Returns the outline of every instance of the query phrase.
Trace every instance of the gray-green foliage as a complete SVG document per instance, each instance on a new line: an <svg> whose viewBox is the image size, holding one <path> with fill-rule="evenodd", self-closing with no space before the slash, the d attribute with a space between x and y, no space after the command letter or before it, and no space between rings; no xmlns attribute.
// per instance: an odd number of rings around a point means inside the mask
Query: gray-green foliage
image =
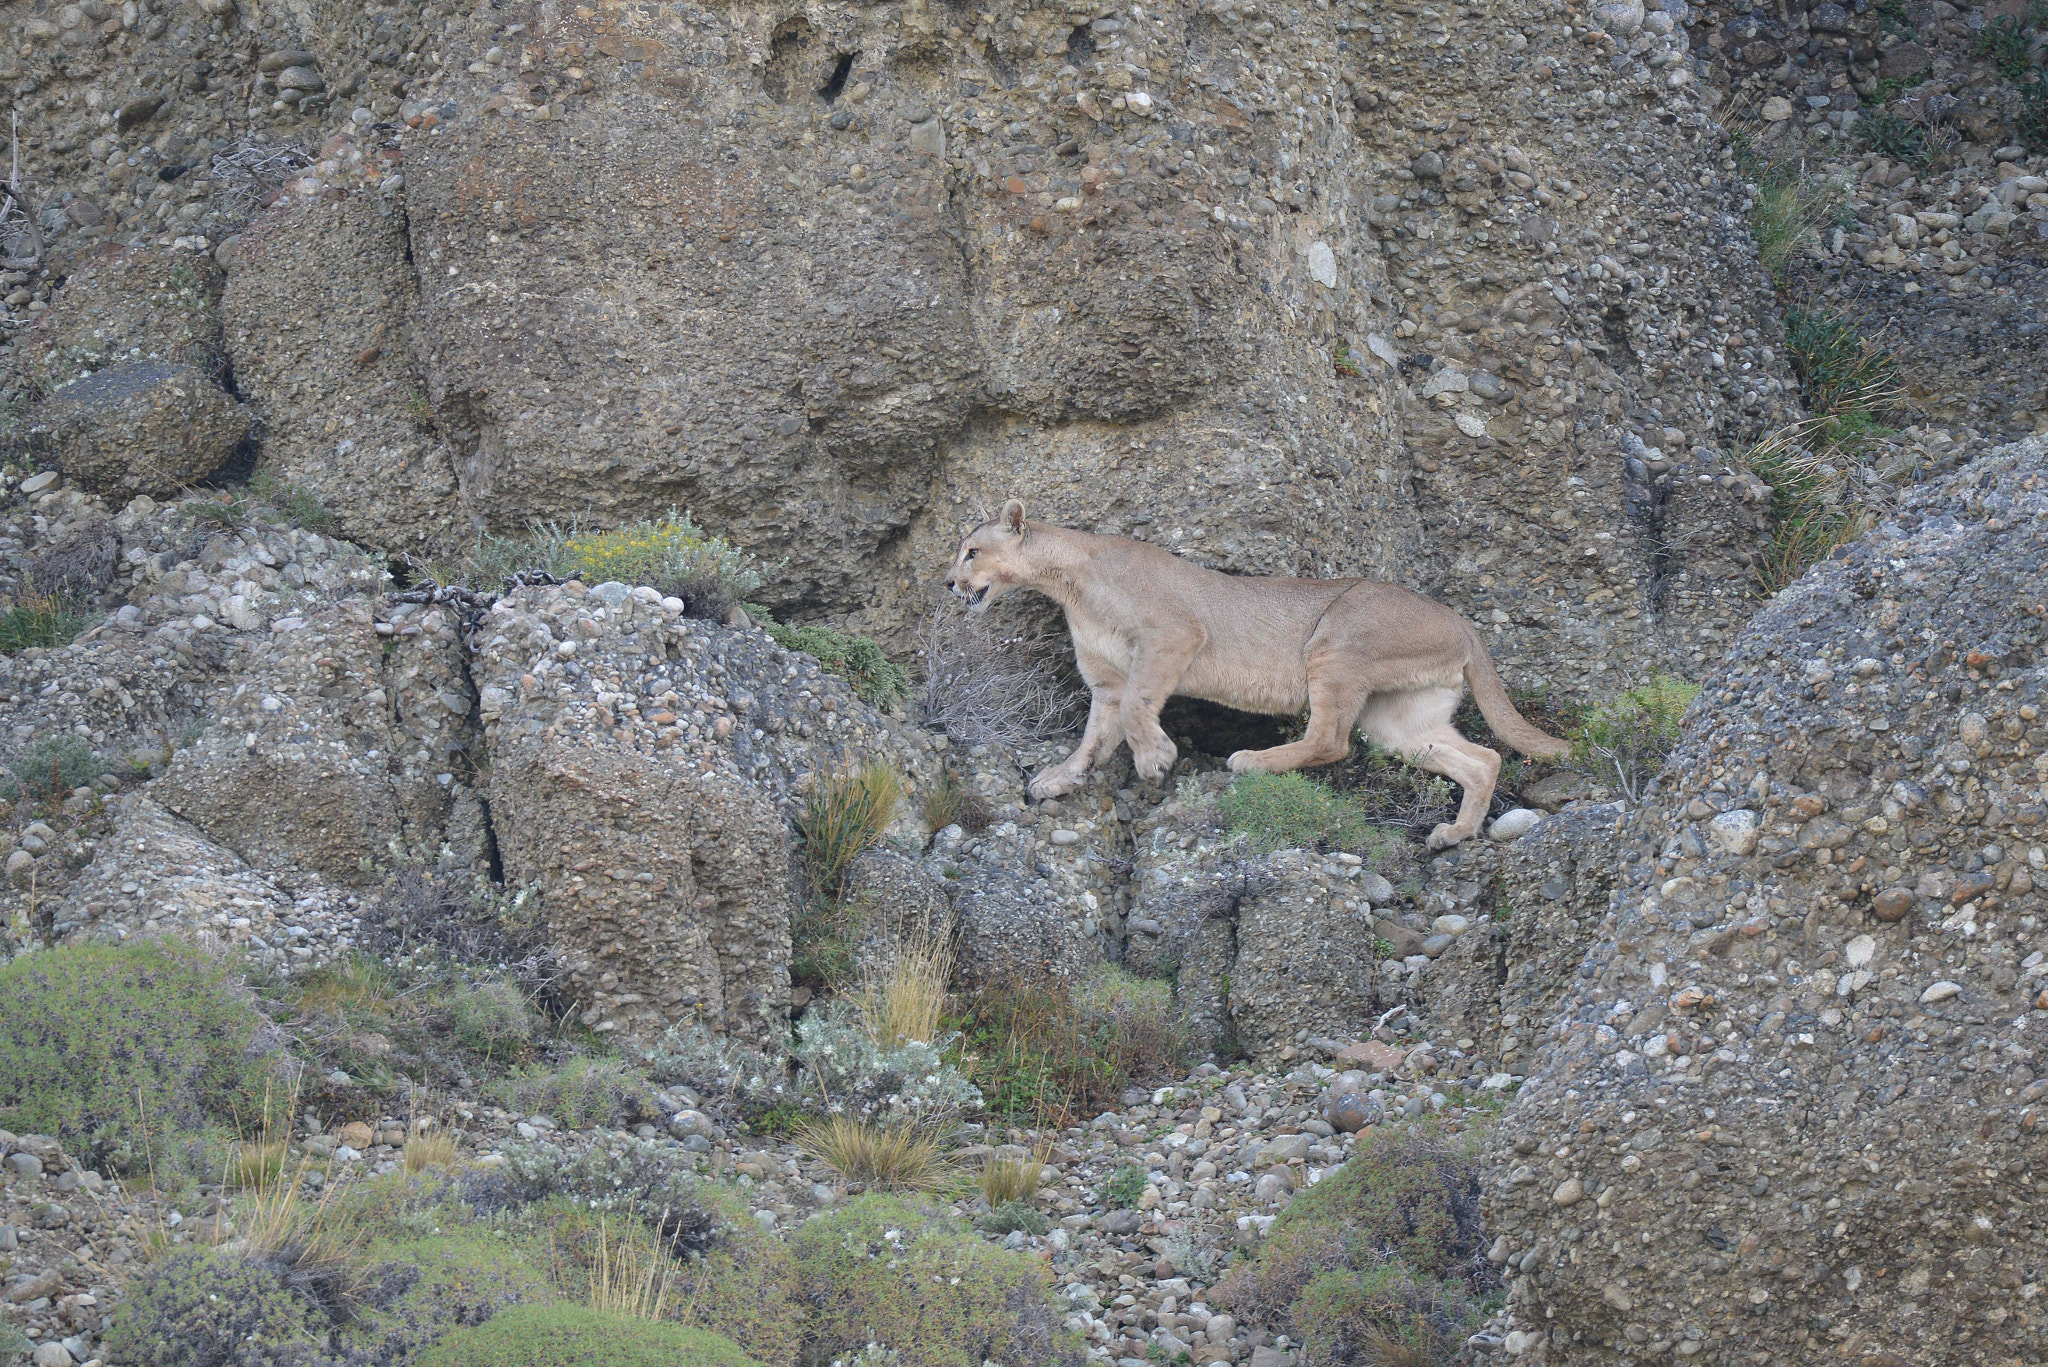
<svg viewBox="0 0 2048 1367"><path fill-rule="evenodd" d="M17 801L24 793L41 801L66 795L72 790L90 783L101 771L101 763L84 738L72 733L41 738L23 749L7 774L0 774L0 797Z"/></svg>
<svg viewBox="0 0 2048 1367"><path fill-rule="evenodd" d="M132 1282L109 1337L108 1348L116 1361L162 1367L294 1367L322 1360L333 1320L312 1286L295 1285L281 1268L217 1250L180 1250L145 1266Z"/></svg>
<svg viewBox="0 0 2048 1367"><path fill-rule="evenodd" d="M1300 773L1254 774L1241 774L1219 798L1219 809L1231 831L1245 833L1256 850L1263 854L1286 848L1356 850L1367 843L1373 826L1365 811L1351 799Z"/></svg>

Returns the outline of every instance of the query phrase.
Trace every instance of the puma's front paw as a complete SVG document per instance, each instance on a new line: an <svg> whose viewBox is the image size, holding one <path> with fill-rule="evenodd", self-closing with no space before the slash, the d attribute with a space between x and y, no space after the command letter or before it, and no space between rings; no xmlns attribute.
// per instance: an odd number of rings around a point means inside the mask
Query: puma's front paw
<svg viewBox="0 0 2048 1367"><path fill-rule="evenodd" d="M1163 778L1171 768L1177 757L1177 748L1173 742L1162 737L1157 743L1133 748L1133 760L1136 774L1142 781L1155 782Z"/></svg>
<svg viewBox="0 0 2048 1367"><path fill-rule="evenodd" d="M1060 764L1047 769L1034 778L1028 786L1028 793L1032 799L1041 801L1059 797L1071 792L1080 785L1083 776L1066 765Z"/></svg>
<svg viewBox="0 0 2048 1367"><path fill-rule="evenodd" d="M1227 758L1227 768L1233 773L1257 773L1265 770L1260 758L1261 752L1247 749L1234 752Z"/></svg>
<svg viewBox="0 0 2048 1367"><path fill-rule="evenodd" d="M1442 823L1433 829L1426 841L1427 848L1433 851L1443 850L1462 842L1466 837L1467 833L1459 831L1453 823Z"/></svg>

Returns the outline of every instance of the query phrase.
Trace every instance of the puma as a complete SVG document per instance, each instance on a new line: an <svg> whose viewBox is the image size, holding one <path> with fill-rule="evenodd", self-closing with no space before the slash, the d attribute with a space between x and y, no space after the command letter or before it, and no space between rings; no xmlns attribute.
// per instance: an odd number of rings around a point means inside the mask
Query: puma
<svg viewBox="0 0 2048 1367"><path fill-rule="evenodd" d="M1566 753L1568 744L1532 726L1513 706L1477 630L1450 609L1396 585L1361 579L1324 580L1227 576L1141 542L1071 530L1026 518L1023 503L1011 499L998 518L975 529L964 539L945 585L978 613L1013 590L1034 589L1063 608L1092 702L1083 737L1071 756L1034 777L1029 791L1036 800L1057 797L1078 787L1098 760L1128 742L1140 778L1157 781L1171 768L1177 749L1157 722L1162 705L1176 693L1267 715L1309 715L1303 739L1268 749L1238 751L1227 759L1232 771L1277 773L1336 762L1348 755L1354 726L1409 762L1461 784L1464 795L1455 821L1436 826L1427 844L1444 849L1479 832L1502 764L1497 752L1464 739L1449 720L1468 685L1493 732L1526 755L1545 759Z"/></svg>

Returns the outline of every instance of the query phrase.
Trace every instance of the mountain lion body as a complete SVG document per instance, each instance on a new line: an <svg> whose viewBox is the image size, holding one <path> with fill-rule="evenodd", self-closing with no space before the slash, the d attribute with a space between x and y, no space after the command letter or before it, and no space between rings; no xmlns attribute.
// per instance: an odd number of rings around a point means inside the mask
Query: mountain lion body
<svg viewBox="0 0 2048 1367"><path fill-rule="evenodd" d="M1083 737L1073 754L1031 781L1033 798L1053 798L1077 788L1098 759L1127 742L1141 778L1157 781L1171 768L1177 749L1158 724L1159 709L1176 693L1262 714L1310 715L1302 740L1268 749L1237 751L1227 760L1232 771L1276 773L1335 762L1348 755L1353 726L1407 761L1458 782L1465 791L1457 818L1431 832L1431 849L1454 845L1479 831L1501 767L1499 754L1464 738L1449 721L1468 684L1490 727L1514 748L1537 758L1563 754L1569 746L1531 725L1513 707L1477 631L1450 609L1398 586L1375 581L1230 576L1202 567L1145 543L1069 530L1025 518L1022 504L1012 499L997 519L972 531L961 547L946 585L978 611L1013 589L1035 589L1063 607L1092 704Z"/></svg>

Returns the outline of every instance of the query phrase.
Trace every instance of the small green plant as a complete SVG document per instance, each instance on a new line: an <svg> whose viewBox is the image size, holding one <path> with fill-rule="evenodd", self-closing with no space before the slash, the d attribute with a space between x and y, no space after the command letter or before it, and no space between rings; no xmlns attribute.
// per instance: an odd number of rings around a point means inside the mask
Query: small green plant
<svg viewBox="0 0 2048 1367"><path fill-rule="evenodd" d="M1027 1201L1012 1199L997 1205L987 1214L977 1220L977 1227L986 1233L1001 1236L1017 1231L1038 1237L1050 1231L1049 1221L1043 1212Z"/></svg>
<svg viewBox="0 0 2048 1367"><path fill-rule="evenodd" d="M520 1051L532 1038L535 1022L533 1013L524 995L511 983L501 980L491 980L458 989L449 1002L451 1022L459 1040L472 1051L496 1057L507 1057Z"/></svg>
<svg viewBox="0 0 2048 1367"><path fill-rule="evenodd" d="M635 1116L658 1112L643 1078L620 1060L605 1058L574 1058L556 1068L516 1068L490 1089L503 1106L519 1114L543 1114L572 1130L595 1126L615 1126Z"/></svg>
<svg viewBox="0 0 2048 1367"><path fill-rule="evenodd" d="M924 795L922 810L926 830L936 832L956 823L968 834L981 834L993 821L993 814L986 799L963 785L951 769L943 769Z"/></svg>
<svg viewBox="0 0 2048 1367"><path fill-rule="evenodd" d="M1916 165L1922 163L1928 155L1928 140L1925 126L1885 108L1880 107L1861 111L1855 125L1858 136L1870 149L1894 160Z"/></svg>
<svg viewBox="0 0 2048 1367"><path fill-rule="evenodd" d="M36 1345L26 1335L9 1320L0 1320L0 1367L15 1367L16 1363L27 1362Z"/></svg>
<svg viewBox="0 0 2048 1367"><path fill-rule="evenodd" d="M2035 70L2029 78L2019 83L2019 109L2015 122L2017 140L2035 155L2048 154L2048 67Z"/></svg>
<svg viewBox="0 0 2048 1367"><path fill-rule="evenodd" d="M839 987L853 977L856 968L854 951L870 908L862 898L840 899L820 894L800 901L791 915L791 982L818 992Z"/></svg>
<svg viewBox="0 0 2048 1367"><path fill-rule="evenodd" d="M1646 683L1623 692L1610 703L1590 709L1574 741L1574 756L1580 763L1614 779L1617 785L1630 801L1639 801L1678 739L1684 715L1701 690L1699 686L1673 676L1659 675Z"/></svg>
<svg viewBox="0 0 2048 1367"><path fill-rule="evenodd" d="M284 481L268 470L260 470L251 476L248 486L252 500L283 518L289 525L311 531L326 531L336 524L337 519L312 493L301 486Z"/></svg>
<svg viewBox="0 0 2048 1367"><path fill-rule="evenodd" d="M1916 34L1917 30L1906 14L1904 0L1883 0L1877 10L1881 30L1909 38Z"/></svg>
<svg viewBox="0 0 2048 1367"><path fill-rule="evenodd" d="M1127 1162L1120 1165L1104 1185L1103 1198L1106 1204L1115 1209L1134 1209L1143 1197L1147 1184L1146 1173L1137 1164Z"/></svg>
<svg viewBox="0 0 2048 1367"><path fill-rule="evenodd" d="M653 588L664 595L679 597L692 617L718 620L745 596L759 588L774 567L764 567L751 555L698 527L688 513L671 509L665 516L606 530L590 530L577 525L539 524L524 536L481 535L462 564L429 566L429 573L442 582L464 581L480 589L496 589L507 574L538 569L559 578L575 578L589 585L610 581Z"/></svg>
<svg viewBox="0 0 2048 1367"><path fill-rule="evenodd" d="M1897 392L1898 366L1890 350L1866 338L1848 316L1832 310L1793 307L1785 315L1786 343L1789 358L1811 410L1818 415L1833 415L1852 410L1874 412Z"/></svg>
<svg viewBox="0 0 2048 1367"><path fill-rule="evenodd" d="M1978 55L1988 57L1993 65L2006 79L2017 82L2027 73L2029 40L2027 34L2028 20L2016 15L2007 15L1992 20L1978 33L1972 49Z"/></svg>
<svg viewBox="0 0 2048 1367"><path fill-rule="evenodd" d="M0 614L0 655L12 655L29 648L51 649L68 644L98 620L98 615L66 597L27 589L17 595L15 603Z"/></svg>
<svg viewBox="0 0 2048 1367"><path fill-rule="evenodd" d="M1361 378L1364 372L1359 366L1347 343L1339 342L1332 355L1333 369L1338 376L1349 378Z"/></svg>
<svg viewBox="0 0 2048 1367"><path fill-rule="evenodd" d="M1316 849L1357 849L1365 843L1372 822L1355 802L1298 772L1279 774L1242 774L1220 795L1218 806L1231 831L1248 834L1252 846L1262 854L1289 848Z"/></svg>
<svg viewBox="0 0 2048 1367"><path fill-rule="evenodd" d="M424 391L415 389L406 401L405 409L419 431L426 432L434 431L436 425L435 416L431 402Z"/></svg>
<svg viewBox="0 0 2048 1367"><path fill-rule="evenodd" d="M1186 1025L1175 1008L1171 983L1138 978L1107 965L1079 987L1051 977L1010 977L983 986L949 1025L960 1033L960 1065L981 1092L986 1109L999 1114L1040 1116L1064 1124L1113 1104L1120 1090L1134 1082L1151 1082L1176 1073L1192 1060Z"/></svg>
<svg viewBox="0 0 2048 1367"><path fill-rule="evenodd" d="M756 607L748 612L781 648L811 654L826 671L846 679L860 698L884 712L902 702L909 695L909 673L886 657L876 643L867 638L819 626L788 626L777 623Z"/></svg>
<svg viewBox="0 0 2048 1367"><path fill-rule="evenodd" d="M854 859L877 844L894 817L903 795L902 782L894 770L877 760L833 775L815 775L798 824L803 843L803 858L814 888L823 896L839 897Z"/></svg>
<svg viewBox="0 0 2048 1367"><path fill-rule="evenodd" d="M101 763L84 738L72 733L41 738L23 749L8 774L0 774L0 795L11 802L25 796L45 802L67 796L75 789L88 784L103 771Z"/></svg>

